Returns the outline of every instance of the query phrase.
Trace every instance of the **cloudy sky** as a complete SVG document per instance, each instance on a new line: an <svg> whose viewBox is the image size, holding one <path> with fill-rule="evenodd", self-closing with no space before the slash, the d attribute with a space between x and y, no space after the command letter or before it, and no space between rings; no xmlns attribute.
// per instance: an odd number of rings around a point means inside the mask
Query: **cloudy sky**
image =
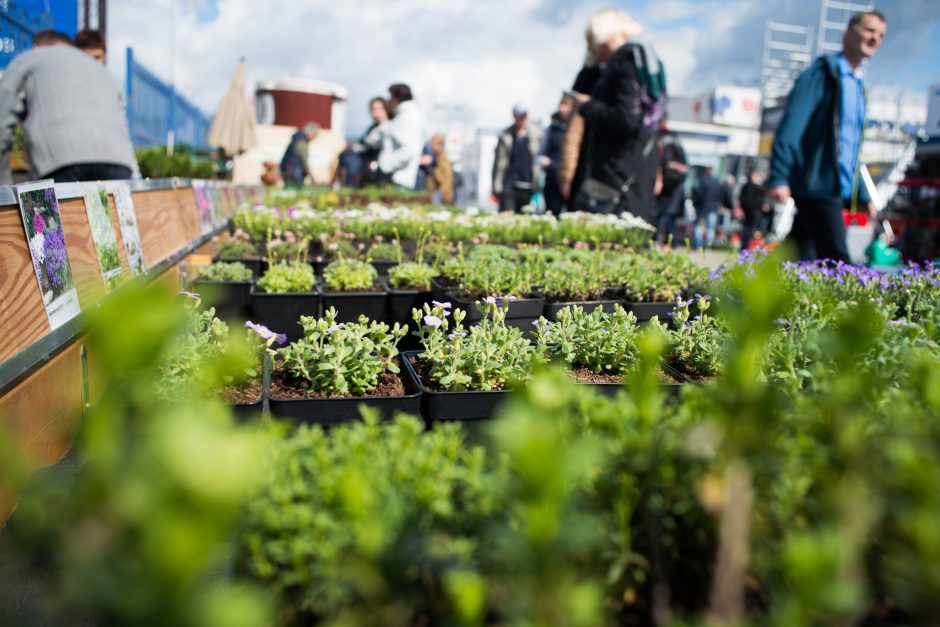
<svg viewBox="0 0 940 627"><path fill-rule="evenodd" d="M109 3L108 26L111 71L124 77L124 48L130 45L151 69L168 80L172 69L180 91L211 116L227 86L240 56L246 58L250 86L258 80L294 76L321 79L344 85L349 91L349 135L357 135L367 123L367 101L397 81L409 83L422 106L436 113L435 119L459 119L481 126L499 127L508 123L513 102L527 103L534 117L548 117L563 89L569 87L584 57L583 31L589 15L602 6L620 6L646 25L666 66L670 94L700 94L719 84L758 86L766 20L818 26L820 9L816 0L629 0L598 2L591 0L123 0ZM940 3L935 0L882 0L878 6L888 17L888 37L869 69L869 83L906 88L925 93L929 84L940 82Z"/></svg>

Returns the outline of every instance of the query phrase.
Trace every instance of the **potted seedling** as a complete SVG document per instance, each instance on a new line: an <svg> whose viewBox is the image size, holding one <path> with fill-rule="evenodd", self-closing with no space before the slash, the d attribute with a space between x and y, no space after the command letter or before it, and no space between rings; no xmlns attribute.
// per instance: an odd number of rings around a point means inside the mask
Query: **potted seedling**
<svg viewBox="0 0 940 627"><path fill-rule="evenodd" d="M320 306L319 294L315 289L316 278L312 267L306 261L306 250L301 250L297 258L289 262L271 263L252 292L252 308L254 317L270 327L283 330L290 340L298 338L303 334L298 321L302 315L318 315Z"/></svg>
<svg viewBox="0 0 940 627"><path fill-rule="evenodd" d="M214 307L219 317L226 319L239 318L243 319L247 316L250 303L250 294L254 276L251 270L240 262L216 262L206 266L193 266L195 277L190 288L200 295L207 305Z"/></svg>
<svg viewBox="0 0 940 627"><path fill-rule="evenodd" d="M248 234L241 229L236 229L230 238L221 242L212 261L240 262L251 270L254 279L260 278L263 260L258 253L256 245L252 243Z"/></svg>
<svg viewBox="0 0 940 627"><path fill-rule="evenodd" d="M341 259L331 263L324 268L322 282L319 288L321 293L324 310L334 307L337 311L337 319L341 322L355 322L361 314L373 320L385 320L387 315L386 306L386 292L379 280L378 273L371 264L355 259Z"/></svg>
<svg viewBox="0 0 940 627"><path fill-rule="evenodd" d="M606 392L611 392L622 387L624 376L637 366L639 354L637 346L640 330L635 316L616 303L611 313L604 312L602 308L596 307L589 311L576 304L559 310L555 321L543 317L536 321L535 328L537 351L548 359L565 365L573 379L580 383L593 385ZM661 365L658 375L662 384L676 390L684 379L667 366Z"/></svg>
<svg viewBox="0 0 940 627"><path fill-rule="evenodd" d="M481 307L483 314L478 325L469 327L463 325L467 314L448 303L436 303L414 310L413 315L422 349L405 354L406 367L411 369L423 387L422 415L429 421L454 420L472 420L492 417L505 397L509 386L527 380L536 350L519 329L505 325L507 303L485 302Z"/></svg>
<svg viewBox="0 0 940 627"><path fill-rule="evenodd" d="M361 315L356 322L339 322L337 310L329 308L321 319L303 315L300 320L303 331L302 337L277 351L270 387L269 400L271 411L279 417L328 426L358 419L360 403L377 408L387 420L397 412L418 414L421 392L416 381L402 371L397 344L406 331L403 327L370 320Z"/></svg>

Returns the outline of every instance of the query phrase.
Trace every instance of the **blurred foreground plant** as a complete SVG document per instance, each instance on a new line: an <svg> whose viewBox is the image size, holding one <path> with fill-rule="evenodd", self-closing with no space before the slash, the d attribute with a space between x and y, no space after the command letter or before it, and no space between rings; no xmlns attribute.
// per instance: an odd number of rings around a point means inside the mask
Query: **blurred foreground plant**
<svg viewBox="0 0 940 627"><path fill-rule="evenodd" d="M48 472L38 474L21 489L17 510L2 537L3 553L23 556L31 577L42 584L38 612L42 624L69 625L84 621L100 625L257 627L269 623L268 604L263 595L247 586L232 584L222 574L228 537L241 503L253 485L272 439L259 429L235 428L229 414L208 391L244 368L244 359L222 353L217 360L205 360L200 376L178 378L173 395L165 395L158 367L167 354L178 350L177 338L188 330L191 321L177 299L159 286L130 283L104 301L89 317L87 344L97 369L92 373L102 390L82 425L73 453L81 467L77 476ZM23 611L22 598L13 603L0 603L0 624L28 624L15 612ZM20 589L7 580L3 586L14 593Z"/></svg>

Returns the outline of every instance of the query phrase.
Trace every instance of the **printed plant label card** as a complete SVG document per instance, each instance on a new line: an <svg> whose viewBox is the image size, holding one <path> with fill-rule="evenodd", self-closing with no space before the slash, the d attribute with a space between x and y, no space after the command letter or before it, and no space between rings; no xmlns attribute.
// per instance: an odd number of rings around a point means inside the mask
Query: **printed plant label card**
<svg viewBox="0 0 940 627"><path fill-rule="evenodd" d="M203 235L209 234L213 229L213 211L207 189L203 181L194 180L192 183L201 229Z"/></svg>
<svg viewBox="0 0 940 627"><path fill-rule="evenodd" d="M121 231L132 275L137 276L145 272L146 267L144 262L143 249L132 196L130 186L125 182L111 182L107 186L109 192L113 195L118 216Z"/></svg>
<svg viewBox="0 0 940 627"><path fill-rule="evenodd" d="M18 185L15 187L34 269L51 328L57 329L80 313L80 306L70 267L59 209L52 179Z"/></svg>
<svg viewBox="0 0 940 627"><path fill-rule="evenodd" d="M121 266L116 235L111 216L107 188L96 184L90 184L85 187L84 194L84 202L99 263L106 287L109 292L120 283L123 270Z"/></svg>

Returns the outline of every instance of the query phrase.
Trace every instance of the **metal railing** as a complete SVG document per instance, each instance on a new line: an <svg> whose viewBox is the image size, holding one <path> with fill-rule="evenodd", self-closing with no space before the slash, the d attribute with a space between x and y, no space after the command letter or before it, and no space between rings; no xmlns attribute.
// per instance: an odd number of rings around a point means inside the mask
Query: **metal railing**
<svg viewBox="0 0 940 627"><path fill-rule="evenodd" d="M152 71L135 59L132 47L126 50L126 104L128 124L134 147L162 145L169 143L185 144L198 149L207 149L207 135L211 120L194 105L177 93L172 85L167 85Z"/></svg>
<svg viewBox="0 0 940 627"><path fill-rule="evenodd" d="M52 15L47 12L38 12L31 6L19 6L23 3L5 2L0 2L0 68L5 68L16 55L30 48L35 33L51 27L53 22Z"/></svg>

